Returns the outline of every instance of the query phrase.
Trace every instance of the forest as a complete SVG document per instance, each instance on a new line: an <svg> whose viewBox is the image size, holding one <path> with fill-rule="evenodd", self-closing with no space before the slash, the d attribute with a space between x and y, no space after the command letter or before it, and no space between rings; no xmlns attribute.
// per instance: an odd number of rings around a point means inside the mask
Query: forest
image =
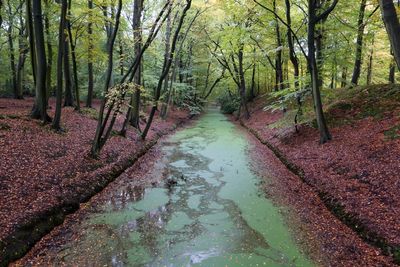
<svg viewBox="0 0 400 267"><path fill-rule="evenodd" d="M400 172L400 2L391 0L91 0L0 0L0 266L183 266L396 266L400 264L400 199L398 195Z"/></svg>

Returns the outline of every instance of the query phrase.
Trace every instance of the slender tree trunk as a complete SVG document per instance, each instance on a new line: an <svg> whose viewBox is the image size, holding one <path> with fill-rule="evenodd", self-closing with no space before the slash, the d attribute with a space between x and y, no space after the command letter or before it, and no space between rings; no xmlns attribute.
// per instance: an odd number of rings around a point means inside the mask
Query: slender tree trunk
<svg viewBox="0 0 400 267"><path fill-rule="evenodd" d="M35 39L33 26L32 9L32 0L26 0L26 21L28 34L30 53L32 72L33 77L35 88L36 86L36 76L37 68L36 64L37 62L35 46Z"/></svg>
<svg viewBox="0 0 400 267"><path fill-rule="evenodd" d="M165 42L165 47L164 62L168 62L167 61L170 56L170 52L171 32L171 16L168 16L167 21L166 27ZM168 73L165 78L164 81L164 87L162 93L163 95L168 90L170 75L170 73ZM166 111L166 105L168 105L164 102L162 102L161 107L160 115L163 119L164 118ZM167 99L166 102L168 101Z"/></svg>
<svg viewBox="0 0 400 267"><path fill-rule="evenodd" d="M181 29L188 10L190 9L192 2L192 0L186 0L186 5L183 11L175 32L172 43L171 48L170 57L169 55L168 61L164 62L163 72L160 77L156 90L155 98L154 99L154 103L150 113L148 121L144 130L141 136L143 140L145 139L151 126L155 113L157 109L157 104L159 100L161 92L162 85L165 78L168 74L171 66L175 51L176 47L177 40Z"/></svg>
<svg viewBox="0 0 400 267"><path fill-rule="evenodd" d="M73 87L75 95L76 103L75 108L79 113L80 109L80 99L79 84L78 73L76 55L76 40L74 41L72 33L72 26L69 18L66 22L67 23L67 27L71 52L72 65L73 77ZM71 16L72 0L69 0L68 5L68 17L70 18Z"/></svg>
<svg viewBox="0 0 400 267"><path fill-rule="evenodd" d="M15 52L13 36L14 21L12 7L9 0L7 2L8 8L8 12L9 24L7 30L7 37L9 48L10 65L11 73L12 86L12 90L14 94L14 98L18 99L19 98L18 94L17 81L17 74L15 60Z"/></svg>
<svg viewBox="0 0 400 267"><path fill-rule="evenodd" d="M22 76L25 63L28 51L28 48L26 42L26 30L24 26L24 22L22 16L22 14L20 14L20 21L19 40L19 50L20 52L17 67L16 69L17 73L17 98L19 99L23 99L23 84L22 82L23 78Z"/></svg>
<svg viewBox="0 0 400 267"><path fill-rule="evenodd" d="M52 90L51 86L52 82L52 75L53 55L50 32L50 21L49 23L50 10L49 1L51 0L45 0L46 14L44 18L45 32L46 36L47 56L47 65L46 76L47 74L46 81L46 95L47 99L49 98Z"/></svg>
<svg viewBox="0 0 400 267"><path fill-rule="evenodd" d="M244 110L244 115L245 119L249 119L250 118L250 114L248 109L246 95L246 85L244 72L243 65L243 53L244 45L241 45L239 49L238 56L238 61L240 84L240 91L241 101L241 105Z"/></svg>
<svg viewBox="0 0 400 267"><path fill-rule="evenodd" d="M56 99L56 105L55 116L52 124L52 128L56 130L60 130L60 126L62 106L63 71L62 72L63 64L63 55L65 51L66 38L65 34L66 24L66 17L68 6L67 0L62 0L61 15L60 19L59 32L59 38L58 47L59 45L57 60L57 76Z"/></svg>
<svg viewBox="0 0 400 267"><path fill-rule="evenodd" d="M115 26L112 30L112 32L108 41L108 45L107 49L108 53L108 67L107 67L105 83L104 88L104 94L108 93L111 82L112 71L114 62L113 59L114 46L120 24L120 20L122 8L122 0L118 0L118 8L117 15L115 21ZM108 135L106 135L103 139L102 135L105 128L104 121L107 122L109 114L113 108L110 108L108 113L104 119L104 114L105 106L107 102L107 98L105 96L101 104L99 114L98 121L96 129L95 137L92 144L91 152L91 156L95 158L98 157L100 151L107 141Z"/></svg>
<svg viewBox="0 0 400 267"><path fill-rule="evenodd" d="M72 36L67 35L65 40L64 49L63 59L64 69L65 90L64 105L65 107L74 105L73 92L73 86L71 74L70 64L70 60L69 55L70 57L69 48L69 40ZM67 17L66 25L68 25L68 21L69 19Z"/></svg>
<svg viewBox="0 0 400 267"><path fill-rule="evenodd" d="M121 77L124 76L124 52L122 39L120 37L119 42L119 61L120 73Z"/></svg>
<svg viewBox="0 0 400 267"><path fill-rule="evenodd" d="M317 123L320 134L320 143L324 143L332 139L328 129L324 115L321 97L320 89L318 65L316 61L315 54L316 51L315 46L315 26L317 20L316 11L316 0L309 0L308 13L308 20L309 18L308 27L308 59L309 71L311 75L311 80L313 97Z"/></svg>
<svg viewBox="0 0 400 267"><path fill-rule="evenodd" d="M372 81L373 66L373 62L374 46L374 38L373 36L371 47L371 51L369 56L369 60L367 74L367 85L370 85Z"/></svg>
<svg viewBox="0 0 400 267"><path fill-rule="evenodd" d="M396 10L393 1L389 0L379 0L380 6L381 11L383 19L389 38L392 47L395 60L399 69L400 69L400 25Z"/></svg>
<svg viewBox="0 0 400 267"><path fill-rule="evenodd" d="M395 79L396 63L393 56L393 51L391 48L390 52L392 56L391 63L390 61L389 76L389 83L394 84L396 82Z"/></svg>
<svg viewBox="0 0 400 267"><path fill-rule="evenodd" d="M346 87L347 83L347 71L348 71L347 67L342 67L341 78L341 88L342 88Z"/></svg>
<svg viewBox="0 0 400 267"><path fill-rule="evenodd" d="M359 12L359 16L357 25L358 31L356 45L355 61L351 83L355 85L357 85L360 76L362 63L362 55L363 41L365 24L364 23L364 16L366 5L366 0L361 0L360 8Z"/></svg>
<svg viewBox="0 0 400 267"><path fill-rule="evenodd" d="M143 0L135 0L134 5L134 16L133 27L135 44L134 46L135 54L135 58L141 57L140 56L142 48L142 36L141 23L141 19L143 8ZM122 130L120 134L125 135L128 122L136 129L140 129L140 106L141 90L135 90L134 94L131 99L131 106L127 112L126 121ZM141 72L142 74L142 64L140 64L137 71L134 75L134 83L140 86L142 83Z"/></svg>
<svg viewBox="0 0 400 267"><path fill-rule="evenodd" d="M294 85L297 90L299 87L299 61L296 54L294 47L292 32L289 28L290 26L291 28L291 7L290 2L289 0L285 0L286 8L286 18L288 26L287 35L289 51L289 57L291 62L293 66L294 76Z"/></svg>
<svg viewBox="0 0 400 267"><path fill-rule="evenodd" d="M33 12L33 24L35 40L35 49L37 61L36 64L37 68L36 87L35 103L31 114L33 118L40 119L45 123L51 120L47 114L46 83L46 67L47 63L46 58L45 45L43 27L43 15L42 11L41 0L33 0L32 10Z"/></svg>
<svg viewBox="0 0 400 267"><path fill-rule="evenodd" d="M3 8L3 0L0 0L0 28L2 25L3 21L2 12L1 12Z"/></svg>
<svg viewBox="0 0 400 267"><path fill-rule="evenodd" d="M87 32L88 30L88 43L89 41L88 48L88 90L86 103L86 107L92 108L93 91L94 87L93 65L93 13L92 15L93 9L93 0L88 0L88 8L89 10Z"/></svg>
<svg viewBox="0 0 400 267"><path fill-rule="evenodd" d="M277 44L275 62L276 79L275 88L276 91L285 89L284 88L284 80L283 76L282 59L282 43L278 19L275 15L275 28ZM273 0L273 10L276 14L276 0Z"/></svg>

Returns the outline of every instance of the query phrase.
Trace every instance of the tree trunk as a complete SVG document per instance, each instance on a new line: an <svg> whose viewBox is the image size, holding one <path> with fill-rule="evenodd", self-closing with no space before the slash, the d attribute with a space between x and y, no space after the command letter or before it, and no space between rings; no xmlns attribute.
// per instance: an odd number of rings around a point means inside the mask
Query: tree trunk
<svg viewBox="0 0 400 267"><path fill-rule="evenodd" d="M93 91L94 87L93 66L93 21L92 23L93 17L93 0L88 0L88 8L89 10L87 32L88 30L88 43L89 41L88 48L88 90L86 103L86 107L92 108Z"/></svg>
<svg viewBox="0 0 400 267"><path fill-rule="evenodd" d="M352 78L351 83L357 86L361 71L362 59L362 53L363 41L365 24L364 23L364 16L366 5L366 0L362 0L361 3L359 12L359 16L357 25L358 31L356 45L356 49L355 60Z"/></svg>
<svg viewBox="0 0 400 267"><path fill-rule="evenodd" d="M26 0L26 16L27 16L26 20L28 35L30 52L31 62L32 72L35 88L36 86L36 76L37 68L36 64L37 62L35 46L35 39L33 26L32 9L31 0Z"/></svg>
<svg viewBox="0 0 400 267"><path fill-rule="evenodd" d="M275 27L277 44L275 62L276 80L275 85L275 89L276 91L283 90L284 88L283 68L282 67L282 43L279 24L277 16L275 14ZM273 0L273 10L276 14L276 0Z"/></svg>
<svg viewBox="0 0 400 267"><path fill-rule="evenodd" d="M18 94L17 81L17 76L15 60L15 53L13 35L14 21L12 7L9 0L7 2L8 8L8 12L9 24L7 30L7 38L9 47L10 67L11 71L12 89L14 96L14 98L18 99L19 98Z"/></svg>
<svg viewBox="0 0 400 267"><path fill-rule="evenodd" d="M316 61L315 54L315 25L317 20L316 11L316 0L309 0L308 13L308 20L309 18L308 27L308 59L309 71L311 75L312 92L313 94L314 104L316 115L316 119L318 127L320 134L320 143L324 143L332 139L328 129L324 115L321 97L320 90L319 76L318 65Z"/></svg>
<svg viewBox="0 0 400 267"><path fill-rule="evenodd" d="M285 0L286 8L286 17L288 26L287 35L289 51L289 57L291 62L293 66L294 76L294 83L295 89L299 89L299 62L294 48L292 32L290 28L291 26L291 7L290 2L289 0Z"/></svg>
<svg viewBox="0 0 400 267"><path fill-rule="evenodd" d="M72 64L73 76L74 77L73 82L73 88L74 90L76 103L75 108L79 113L80 109L80 96L79 87L78 72L77 68L76 51L76 40L73 39L72 30L72 26L70 20L71 19L66 20L67 25L69 40L71 51ZM71 14L72 0L69 0L68 7L68 17L71 18Z"/></svg>
<svg viewBox="0 0 400 267"><path fill-rule="evenodd" d="M370 85L372 81L373 64L374 45L374 38L373 36L371 47L371 51L369 56L369 60L367 74L367 85Z"/></svg>
<svg viewBox="0 0 400 267"><path fill-rule="evenodd" d="M389 83L393 84L397 81L395 81L395 77L396 63L393 56L393 51L391 48L390 52L392 56L391 63L390 61L389 77Z"/></svg>
<svg viewBox="0 0 400 267"><path fill-rule="evenodd" d="M17 72L17 98L19 99L23 99L23 84L22 82L23 78L22 76L25 63L27 55L28 49L26 42L26 30L24 26L23 27L24 23L22 16L22 14L20 14L20 21L19 40L19 52L20 50L19 58L16 70Z"/></svg>
<svg viewBox="0 0 400 267"><path fill-rule="evenodd" d="M167 61L165 62L164 63L163 72L160 77L158 83L156 90L156 93L154 99L154 103L149 116L148 121L144 130L141 136L143 140L145 139L151 126L155 113L157 109L157 104L159 100L164 79L168 75L172 62L176 48L177 40L181 29L188 10L190 9L192 2L192 0L186 0L186 5L183 11L176 29L173 39L171 47L170 55Z"/></svg>
<svg viewBox="0 0 400 267"><path fill-rule="evenodd" d="M64 50L63 60L64 68L65 91L64 103L64 107L71 106L75 105L74 104L73 93L73 87L70 67L69 54L70 56L69 49L69 39L72 37L67 35L65 39ZM67 17L66 25L68 25L68 19Z"/></svg>
<svg viewBox="0 0 400 267"><path fill-rule="evenodd" d="M67 0L62 0L61 15L60 19L59 32L59 38L58 47L59 45L57 60L57 76L56 99L56 103L55 116L52 124L52 128L56 130L60 130L61 113L62 107L62 101L63 73L62 69L63 65L63 56L65 49L64 47L66 43L65 28L66 30L66 17L68 6Z"/></svg>
<svg viewBox="0 0 400 267"><path fill-rule="evenodd" d="M250 114L247 106L246 91L246 85L244 72L243 65L243 53L244 45L241 45L239 49L238 56L238 61L240 84L241 108L242 107L244 110L244 115L245 119L249 119L250 118Z"/></svg>
<svg viewBox="0 0 400 267"><path fill-rule="evenodd" d="M342 88L346 87L347 83L347 71L348 71L347 67L342 67L341 80L341 88Z"/></svg>
<svg viewBox="0 0 400 267"><path fill-rule="evenodd" d="M117 15L115 21L115 26L112 30L112 32L108 41L108 45L107 49L108 53L108 65L106 73L106 77L104 87L104 96L109 90L111 80L113 65L113 58L114 46L116 38L120 24L120 19L122 8L122 0L118 0L118 8ZM105 96L101 104L99 114L98 121L96 129L95 137L92 144L91 151L91 157L97 158L100 151L107 141L108 135L103 138L102 136L106 125L103 124L103 120L105 107L107 102L107 98ZM107 122L109 114L113 108L110 108L109 111L104 119Z"/></svg>
<svg viewBox="0 0 400 267"><path fill-rule="evenodd" d="M41 4L41 0L33 0L32 10L33 12L33 24L35 40L35 51L37 60L36 64L37 68L36 87L35 103L31 115L33 118L40 119L45 123L51 120L47 113L46 84L46 64L47 66L46 56L44 36L43 27L43 17Z"/></svg>
<svg viewBox="0 0 400 267"><path fill-rule="evenodd" d="M52 72L53 58L52 43L51 45L50 28L49 15L50 11L49 0L45 0L46 12L46 14L44 18L45 30L46 36L47 56L47 65L46 76L47 74L46 81L46 95L47 99L49 98L52 90L51 86L52 82Z"/></svg>
<svg viewBox="0 0 400 267"><path fill-rule="evenodd" d="M394 6L394 2L390 0L379 0L380 6L381 11L383 19L389 38L393 52L395 60L399 69L400 69L400 25L396 10Z"/></svg>

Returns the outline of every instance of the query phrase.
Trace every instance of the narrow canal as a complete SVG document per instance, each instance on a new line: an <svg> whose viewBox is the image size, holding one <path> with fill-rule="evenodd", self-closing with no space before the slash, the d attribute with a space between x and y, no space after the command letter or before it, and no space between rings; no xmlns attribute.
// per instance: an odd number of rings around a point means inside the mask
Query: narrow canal
<svg viewBox="0 0 400 267"><path fill-rule="evenodd" d="M86 218L75 231L81 231L80 238L63 245L63 249L54 256L54 263L76 266L220 266L313 266L312 262L299 250L279 210L272 202L264 197L259 187L260 180L249 168L250 159L247 154L248 142L241 131L217 111L211 110L191 127L180 131L159 144L163 153L163 158L157 162L156 168L147 175L164 177L163 182L155 184L150 188L146 188L124 184L112 192L104 191L106 201L96 204L96 208L91 210Z"/></svg>

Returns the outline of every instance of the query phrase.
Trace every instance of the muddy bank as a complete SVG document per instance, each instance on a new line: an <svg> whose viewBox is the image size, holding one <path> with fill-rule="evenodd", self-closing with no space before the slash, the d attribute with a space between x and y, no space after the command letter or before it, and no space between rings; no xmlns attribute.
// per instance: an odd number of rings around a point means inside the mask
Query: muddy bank
<svg viewBox="0 0 400 267"><path fill-rule="evenodd" d="M324 145L318 145L318 132L309 126L302 125L299 134L295 133L293 125L286 125L282 123L284 116L281 112L266 112L262 110L265 105L263 100L259 100L252 105L252 118L248 121L242 121L242 125L246 128L263 144L270 148L285 166L313 190L325 207L341 221L349 227L361 239L370 246L378 249L376 253L388 255L390 260L399 263L399 221L397 220L399 212L398 199L398 173L399 138L385 138L386 129L390 129L399 122L395 112L385 113L385 118L366 118L352 121L353 125L339 124L331 128L334 140ZM356 250L361 255L368 253L362 250ZM352 113L352 118L357 117Z"/></svg>
<svg viewBox="0 0 400 267"><path fill-rule="evenodd" d="M32 104L32 99L20 101L0 99L0 106L9 107L1 110L0 124L9 126L0 128L0 145L2 149L0 153L1 186L0 191L0 265L5 266L11 261L23 256L33 244L57 225L63 222L66 215L78 209L80 204L86 201L112 181L157 143L160 137L169 133L188 120L187 112L175 110L167 121L156 120L147 142L142 142L133 129L128 130L127 138L114 136L106 146L99 160L90 159L87 155L96 124L92 114L96 110L89 110L83 114L79 114L68 108L63 111L63 126L67 133L60 135L30 119L27 115ZM119 122L116 127L120 126Z"/></svg>

